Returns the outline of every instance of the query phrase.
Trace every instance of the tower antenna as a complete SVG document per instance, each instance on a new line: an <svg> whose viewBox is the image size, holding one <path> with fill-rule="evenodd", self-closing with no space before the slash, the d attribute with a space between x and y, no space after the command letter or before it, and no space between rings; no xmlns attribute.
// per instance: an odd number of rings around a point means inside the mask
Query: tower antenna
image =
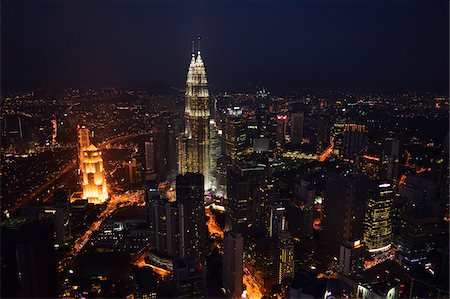
<svg viewBox="0 0 450 299"><path fill-rule="evenodd" d="M193 40L191 41L192 45L192 53L194 56L195 52L195 41Z"/></svg>
<svg viewBox="0 0 450 299"><path fill-rule="evenodd" d="M201 49L200 44L201 37L199 36L197 37L198 45L198 50L200 53Z"/></svg>

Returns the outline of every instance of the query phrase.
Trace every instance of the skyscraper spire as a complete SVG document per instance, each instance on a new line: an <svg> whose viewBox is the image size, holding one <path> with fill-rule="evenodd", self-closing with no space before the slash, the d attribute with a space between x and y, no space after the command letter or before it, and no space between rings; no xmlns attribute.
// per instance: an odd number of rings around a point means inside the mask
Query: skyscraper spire
<svg viewBox="0 0 450 299"><path fill-rule="evenodd" d="M209 93L208 91L205 67L200 52L199 44L197 55L192 54L191 61L188 70L185 97L186 95L185 118L185 132L180 140L185 140L185 146L179 148L185 153L179 153L179 157L184 157L179 163L179 171L181 175L185 172L202 173L205 179L205 189L210 188L209 141Z"/></svg>

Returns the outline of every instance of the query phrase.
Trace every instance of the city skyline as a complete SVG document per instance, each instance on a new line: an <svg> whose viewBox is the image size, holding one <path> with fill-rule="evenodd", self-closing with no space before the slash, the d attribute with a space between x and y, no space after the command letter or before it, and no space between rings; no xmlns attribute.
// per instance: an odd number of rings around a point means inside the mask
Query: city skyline
<svg viewBox="0 0 450 299"><path fill-rule="evenodd" d="M2 59L2 83L18 81L24 87L46 81L48 85L23 91L2 89L0 129L0 228L1 298L226 298L230 299L307 298L323 299L346 298L364 299L449 298L449 91L415 91L425 86L442 86L449 57L441 57L448 47L435 48L449 39L441 35L449 29L434 30L436 24L448 19L448 12L434 10L449 6L441 2L309 2L236 0L197 1L101 2L27 2L8 0L2 13L2 50L7 49ZM407 86L404 92L367 92L369 86L382 88ZM21 15L11 18L16 12L37 9L34 16ZM326 86L351 87L351 91L330 91ZM181 73L185 85L177 85ZM427 26L418 21L433 19ZM162 84L148 83L156 77ZM147 42L160 40L151 48ZM114 85L96 87L101 82ZM148 32L159 33L147 39ZM192 47L184 39L189 35ZM136 47L139 38L143 48Z"/></svg>

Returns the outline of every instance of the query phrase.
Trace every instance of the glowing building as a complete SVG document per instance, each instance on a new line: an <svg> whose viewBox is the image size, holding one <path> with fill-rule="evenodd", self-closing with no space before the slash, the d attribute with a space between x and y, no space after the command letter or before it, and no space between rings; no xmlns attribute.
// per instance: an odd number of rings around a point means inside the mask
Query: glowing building
<svg viewBox="0 0 450 299"><path fill-rule="evenodd" d="M191 60L188 70L186 86L185 128L184 136L179 136L179 173L184 174L187 172L203 174L206 189L210 189L210 157L209 152L210 148L209 131L209 120L210 116L209 107L209 94L207 86L205 67L199 50L196 56L193 52Z"/></svg>
<svg viewBox="0 0 450 299"><path fill-rule="evenodd" d="M92 143L89 146L83 149L82 154L81 164L82 174L82 178L83 198L88 200L89 203L100 204L104 202L108 197L107 189L101 153Z"/></svg>
<svg viewBox="0 0 450 299"><path fill-rule="evenodd" d="M363 239L370 253L371 252L376 252L386 250L391 246L392 238L392 215L394 192L390 183L382 183L377 185L371 193L370 191L366 209L364 227L364 234Z"/></svg>

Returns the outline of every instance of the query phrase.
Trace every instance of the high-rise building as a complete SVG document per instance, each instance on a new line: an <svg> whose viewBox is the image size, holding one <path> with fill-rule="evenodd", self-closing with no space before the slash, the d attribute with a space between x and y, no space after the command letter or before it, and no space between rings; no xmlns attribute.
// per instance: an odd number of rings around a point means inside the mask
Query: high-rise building
<svg viewBox="0 0 450 299"><path fill-rule="evenodd" d="M236 167L229 168L227 172L227 197L228 201L227 228L243 233L245 235L248 226L253 223L256 214L255 207L257 191L265 176L265 167L260 165L239 165Z"/></svg>
<svg viewBox="0 0 450 299"><path fill-rule="evenodd" d="M245 124L243 119L242 110L240 107L235 107L233 108L229 108L225 123L225 132L226 150L226 154L227 158L231 161L231 165L235 166L237 162L241 160L245 156L246 136L246 131Z"/></svg>
<svg viewBox="0 0 450 299"><path fill-rule="evenodd" d="M70 211L68 193L67 189L59 188L54 191L53 199L54 198L53 202L44 203L40 206L39 213L39 219L50 219L53 221L53 225L55 241L55 247L58 248L64 247L67 241L71 234L70 225Z"/></svg>
<svg viewBox="0 0 450 299"><path fill-rule="evenodd" d="M137 162L135 158L132 158L131 161L126 162L125 165L125 181L130 184L133 184L137 182L138 178L137 166Z"/></svg>
<svg viewBox="0 0 450 299"><path fill-rule="evenodd" d="M318 116L316 125L317 137L317 152L322 152L328 146L330 142L329 129L328 119L325 116L321 115L322 116Z"/></svg>
<svg viewBox="0 0 450 299"><path fill-rule="evenodd" d="M87 147L90 145L90 141L89 137L90 133L89 129L84 126L79 126L78 129L78 139L79 151L82 152L82 149Z"/></svg>
<svg viewBox="0 0 450 299"><path fill-rule="evenodd" d="M286 115L277 115L277 130L276 137L277 143L281 146L283 146L284 145L286 141L287 129L287 122L288 116Z"/></svg>
<svg viewBox="0 0 450 299"><path fill-rule="evenodd" d="M284 233L279 239L279 253L278 280L278 284L283 284L286 280L294 278L295 270L294 250L294 246L291 237L289 233Z"/></svg>
<svg viewBox="0 0 450 299"><path fill-rule="evenodd" d="M84 148L82 156L82 179L83 195L83 199L87 199L91 203L96 204L100 204L104 202L108 197L105 175L101 153L92 143L86 148Z"/></svg>
<svg viewBox="0 0 450 299"><path fill-rule="evenodd" d="M204 179L202 174L198 173L187 173L176 177L176 193L177 203L180 207L180 212L179 216L181 223L180 234L181 242L181 247L180 251L182 257L189 257L194 258L199 262L204 263L206 256L206 238L207 234L206 221L206 217L204 209Z"/></svg>
<svg viewBox="0 0 450 299"><path fill-rule="evenodd" d="M145 142L145 164L146 170L147 172L154 173L155 171L155 149L153 139L153 137L151 137L150 140Z"/></svg>
<svg viewBox="0 0 450 299"><path fill-rule="evenodd" d="M367 180L364 176L354 175L347 175L335 173L329 173L326 178L324 200L324 214L323 235L328 253L337 256L339 253L339 248L344 240L358 239L362 239L363 231L364 211L367 194L368 185Z"/></svg>
<svg viewBox="0 0 450 299"><path fill-rule="evenodd" d="M382 165L383 173L382 178L388 180L396 180L398 175L399 160L400 148L400 144L398 139L394 137L388 137L384 139L383 144Z"/></svg>
<svg viewBox="0 0 450 299"><path fill-rule="evenodd" d="M209 152L210 148L209 131L209 120L210 116L209 107L209 95L205 67L199 50L197 56L193 53L188 70L186 88L185 125L185 130L184 134L187 139L184 147L179 146L179 150L183 151L183 154L179 154L179 173L183 174L187 172L203 174L204 178L205 188L210 189L210 159Z"/></svg>
<svg viewBox="0 0 450 299"><path fill-rule="evenodd" d="M242 234L231 231L226 231L224 237L224 245L223 268L223 286L230 298L241 298L243 290L243 239Z"/></svg>
<svg viewBox="0 0 450 299"><path fill-rule="evenodd" d="M202 264L195 261L195 259L186 258L184 259L179 259L174 262L174 289L176 298L206 298L207 296L206 274L204 268Z"/></svg>
<svg viewBox="0 0 450 299"><path fill-rule="evenodd" d="M290 139L291 137L291 143L295 144L299 144L302 142L304 130L304 113L302 112L294 112L296 113L291 113L291 134Z"/></svg>
<svg viewBox="0 0 450 299"><path fill-rule="evenodd" d="M268 210L268 222L267 233L268 237L275 237L277 238L287 231L286 209L285 208L281 203L277 203L269 205Z"/></svg>
<svg viewBox="0 0 450 299"><path fill-rule="evenodd" d="M368 194L368 199L366 204L366 208L364 224L364 231L363 240L369 251L370 252L376 252L386 250L391 246L392 240L392 213L394 198L394 194L393 187L390 182L380 182L371 188Z"/></svg>
<svg viewBox="0 0 450 299"><path fill-rule="evenodd" d="M210 155L211 177L211 186L213 190L217 190L218 185L219 175L217 164L221 156L222 152L222 130L219 129L215 120L211 118L210 123Z"/></svg>
<svg viewBox="0 0 450 299"><path fill-rule="evenodd" d="M54 243L53 228L52 221L37 221L27 217L6 218L0 223L1 231L1 295L2 298L54 298L58 297L58 287L57 266L55 252L53 247Z"/></svg>
<svg viewBox="0 0 450 299"><path fill-rule="evenodd" d="M351 275L364 270L365 249L362 244L361 240L347 241L346 239L340 247L339 260L339 272L337 273L347 276Z"/></svg>
<svg viewBox="0 0 450 299"><path fill-rule="evenodd" d="M355 124L345 124L343 134L343 158L353 160L356 156L360 154L366 144L367 127L365 125Z"/></svg>

